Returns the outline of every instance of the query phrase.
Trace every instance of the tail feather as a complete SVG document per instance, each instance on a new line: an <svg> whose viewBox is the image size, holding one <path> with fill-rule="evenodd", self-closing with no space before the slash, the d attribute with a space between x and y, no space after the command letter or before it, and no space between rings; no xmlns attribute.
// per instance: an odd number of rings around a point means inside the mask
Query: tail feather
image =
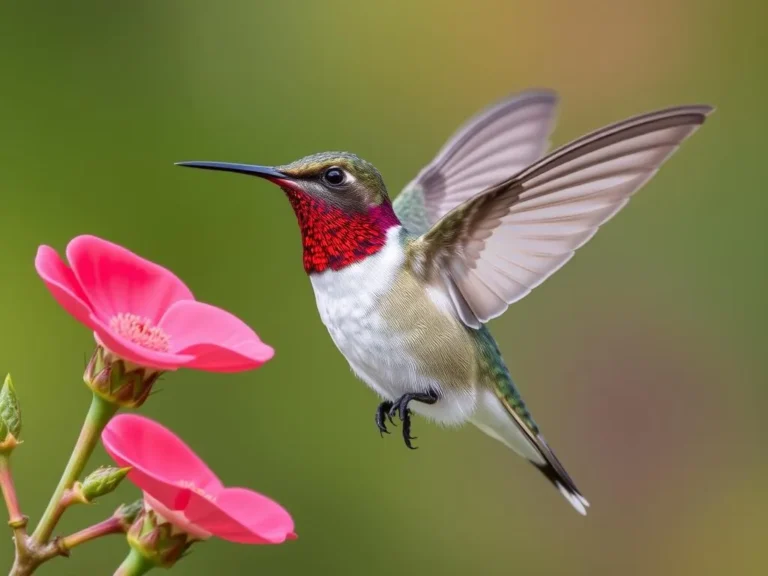
<svg viewBox="0 0 768 576"><path fill-rule="evenodd" d="M585 515L590 504L578 489L568 473L544 440L540 434L536 436L538 442L543 448L541 453L545 456L546 460L545 464L535 464L540 471L551 481L560 492L580 514Z"/></svg>
<svg viewBox="0 0 768 576"><path fill-rule="evenodd" d="M589 503L577 488L568 473L533 424L528 422L510 405L505 396L489 390L482 390L479 395L476 411L472 418L472 423L488 435L500 441L535 465L581 515L585 515Z"/></svg>

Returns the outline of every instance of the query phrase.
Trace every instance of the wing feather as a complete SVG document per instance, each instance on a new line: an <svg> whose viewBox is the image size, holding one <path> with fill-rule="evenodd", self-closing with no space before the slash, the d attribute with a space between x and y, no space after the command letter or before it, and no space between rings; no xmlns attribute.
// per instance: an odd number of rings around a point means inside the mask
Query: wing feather
<svg viewBox="0 0 768 576"><path fill-rule="evenodd" d="M503 313L510 304L522 298L567 262L597 231L599 227L624 207L631 197L705 120L712 108L705 106L682 106L635 117L589 134L559 149L512 177L455 207L410 246L419 270L428 276L435 267L447 268L454 288L452 295L461 294L463 302L456 308L466 325L475 327ZM474 183L475 174L465 181Z"/></svg>
<svg viewBox="0 0 768 576"><path fill-rule="evenodd" d="M436 156L398 196L393 203L396 214L409 231L420 234L425 232L450 210L497 183L506 180L530 165L544 154L549 146L549 136L554 125L557 97L552 91L527 91L507 99L473 117L453 135Z"/></svg>

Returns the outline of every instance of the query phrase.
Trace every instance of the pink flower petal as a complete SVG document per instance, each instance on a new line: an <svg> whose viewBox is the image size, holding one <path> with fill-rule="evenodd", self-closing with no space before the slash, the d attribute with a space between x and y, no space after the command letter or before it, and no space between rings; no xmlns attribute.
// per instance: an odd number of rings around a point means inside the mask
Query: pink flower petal
<svg viewBox="0 0 768 576"><path fill-rule="evenodd" d="M87 297L81 288L73 272L53 249L47 246L40 246L35 259L35 268L56 301L71 315L80 322L93 329L94 327L90 320L91 307Z"/></svg>
<svg viewBox="0 0 768 576"><path fill-rule="evenodd" d="M167 311L158 325L170 336L171 350L183 354L191 355L195 357L186 367L219 372L237 372L256 368L272 358L274 351L271 347L261 342L253 330L235 316L215 306L190 300L175 302Z"/></svg>
<svg viewBox="0 0 768 576"><path fill-rule="evenodd" d="M205 371L220 373L236 373L251 370L259 367L274 356L274 352L272 348L260 342L249 342L233 350L212 344L200 344L185 349L184 353L194 358L184 367Z"/></svg>
<svg viewBox="0 0 768 576"><path fill-rule="evenodd" d="M160 370L175 370L186 366L195 359L193 355L162 352L145 348L134 343L113 331L92 315L90 321L93 326L96 339L100 344L121 358L138 366Z"/></svg>
<svg viewBox="0 0 768 576"><path fill-rule="evenodd" d="M149 493L145 491L143 493L145 505L150 507L157 513L180 530L201 540L205 540L211 537L212 534L204 530L190 521L182 509L175 510L168 507L163 504ZM184 505L185 508L192 493L189 489L181 492L186 499Z"/></svg>
<svg viewBox="0 0 768 576"><path fill-rule="evenodd" d="M172 510L180 508L177 499L182 492L190 492L180 482L188 483L215 494L222 489L221 482L202 460L181 440L169 430L151 419L133 414L122 414L113 418L102 433L101 439L107 453L121 466L132 466L127 478Z"/></svg>
<svg viewBox="0 0 768 576"><path fill-rule="evenodd" d="M139 256L120 246L96 237L87 235L75 237L67 247L67 256L76 277L92 306L93 313L106 325L117 313L129 313L148 318L156 325L165 312L175 301L194 299L192 293L182 281L168 270Z"/></svg>
<svg viewBox="0 0 768 576"><path fill-rule="evenodd" d="M257 544L276 544L295 537L293 520L287 511L267 497L243 488L225 488L205 464L187 445L167 429L152 420L132 414L125 414L114 417L102 432L102 441L106 450L119 466L132 466L127 478L145 492L146 501L180 528L199 535L209 534L235 542Z"/></svg>
<svg viewBox="0 0 768 576"><path fill-rule="evenodd" d="M193 492L190 501L185 510L185 515L191 522L205 531L219 538L234 542L249 544L276 544L295 538L293 521L289 513L277 503L265 496L244 488L224 488L216 495L215 502Z"/></svg>

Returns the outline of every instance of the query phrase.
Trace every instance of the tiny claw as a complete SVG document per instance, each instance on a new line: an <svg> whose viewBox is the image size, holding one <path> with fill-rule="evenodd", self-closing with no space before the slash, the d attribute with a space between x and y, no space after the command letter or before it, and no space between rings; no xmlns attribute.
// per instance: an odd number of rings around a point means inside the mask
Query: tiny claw
<svg viewBox="0 0 768 576"><path fill-rule="evenodd" d="M390 434L390 433L387 429L386 424L387 410L389 410L390 404L387 402L382 402L378 407L375 416L375 422L380 432L380 435L383 439L383 433Z"/></svg>
<svg viewBox="0 0 768 576"><path fill-rule="evenodd" d="M403 395L393 402L389 402L387 408L383 402L379 407L379 411L386 409L388 410L387 415L391 421L394 416L398 416L404 425L402 430L404 442L409 449L418 449L410 443L418 438L410 436L411 424L411 418L412 412L409 408L410 401L417 401L429 405L435 404L439 398L436 392L430 390L426 393L409 393Z"/></svg>
<svg viewBox="0 0 768 576"><path fill-rule="evenodd" d="M382 438L384 433L389 434L390 434L389 430L385 427L387 426L377 418L376 422L381 436Z"/></svg>
<svg viewBox="0 0 768 576"><path fill-rule="evenodd" d="M419 448L414 446L411 443L412 440L416 440L418 438L410 436L410 429L411 425L410 416L407 416L404 421L403 436L405 444L409 449L414 450Z"/></svg>

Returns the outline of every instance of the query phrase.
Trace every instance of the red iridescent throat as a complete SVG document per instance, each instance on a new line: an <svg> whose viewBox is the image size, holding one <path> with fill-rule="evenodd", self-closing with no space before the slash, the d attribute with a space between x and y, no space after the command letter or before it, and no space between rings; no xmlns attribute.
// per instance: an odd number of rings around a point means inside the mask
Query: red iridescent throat
<svg viewBox="0 0 768 576"><path fill-rule="evenodd" d="M363 213L350 214L335 206L312 197L302 191L284 187L286 193L297 217L302 236L304 269L308 274L319 273L328 270L339 270L377 253L384 247L389 229L400 224L389 202L385 201Z"/></svg>

